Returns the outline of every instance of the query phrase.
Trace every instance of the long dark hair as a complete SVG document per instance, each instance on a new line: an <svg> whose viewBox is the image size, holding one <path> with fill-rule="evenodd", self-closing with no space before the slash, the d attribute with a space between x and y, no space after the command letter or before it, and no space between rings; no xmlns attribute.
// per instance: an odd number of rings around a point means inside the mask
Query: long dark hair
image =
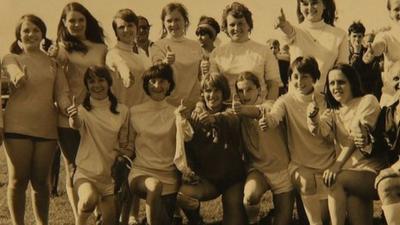
<svg viewBox="0 0 400 225"><path fill-rule="evenodd" d="M44 40L41 47L46 52L51 45L52 41L46 37L47 29L45 24L42 19L35 15L31 14L27 14L22 16L18 22L16 27L15 30L15 36L16 40L11 44L10 48L10 52L16 54L21 54L23 53L23 49L19 46L18 42L21 41L21 29L23 22L28 21L32 23L38 27L42 34Z"/></svg>
<svg viewBox="0 0 400 225"><path fill-rule="evenodd" d="M92 41L90 42L105 44L104 39L104 33L102 28L99 23L85 7L79 3L75 2L71 2L66 5L63 10L59 21L57 33L57 41L61 41L65 46L66 51L72 53L70 52L76 51L86 53L88 52L88 47L80 40L76 37L72 36L68 31L64 24L67 16L67 12L74 11L81 13L86 19L86 29L85 33L87 40Z"/></svg>
<svg viewBox="0 0 400 225"><path fill-rule="evenodd" d="M333 96L329 88L329 74L331 71L338 70L342 72L344 76L348 79L350 86L351 91L353 98L360 97L364 95L364 92L362 88L360 77L359 73L351 66L347 64L343 64L341 63L336 65L331 69L329 71L326 80L324 89L325 95L325 100L327 104L327 107L331 109L339 109L341 106L340 102L336 101L336 100Z"/></svg>
<svg viewBox="0 0 400 225"><path fill-rule="evenodd" d="M84 75L84 83L87 90L87 93L84 100L82 104L85 109L89 111L93 108L90 102L90 94L88 86L89 80L93 79L95 77L104 78L108 84L109 87L108 92L108 97L110 101L111 105L110 106L110 111L114 114L120 114L117 110L118 101L114 94L112 93L111 88L113 82L112 79L111 75L109 71L106 67L98 66L93 65L93 66L88 67Z"/></svg>

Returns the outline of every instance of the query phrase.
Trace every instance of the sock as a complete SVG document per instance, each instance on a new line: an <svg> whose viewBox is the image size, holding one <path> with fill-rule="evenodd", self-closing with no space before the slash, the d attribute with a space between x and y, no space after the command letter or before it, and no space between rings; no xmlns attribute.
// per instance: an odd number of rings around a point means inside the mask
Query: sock
<svg viewBox="0 0 400 225"><path fill-rule="evenodd" d="M385 216L386 220L388 225L396 225L400 224L400 203L393 203L395 204L383 205L382 208L383 209Z"/></svg>
<svg viewBox="0 0 400 225"><path fill-rule="evenodd" d="M303 203L310 225L322 225L321 211L320 200L320 196L318 195L302 195L301 198L302 196Z"/></svg>

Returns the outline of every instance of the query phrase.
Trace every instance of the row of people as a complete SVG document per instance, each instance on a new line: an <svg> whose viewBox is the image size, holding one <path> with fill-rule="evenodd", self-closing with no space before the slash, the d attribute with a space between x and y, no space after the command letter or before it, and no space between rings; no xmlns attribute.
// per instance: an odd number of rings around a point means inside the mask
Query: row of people
<svg viewBox="0 0 400 225"><path fill-rule="evenodd" d="M83 79L88 67L93 65L102 66L106 64L117 73L113 73L113 91L121 103L131 107L148 101L148 97L142 87L142 74L151 64L163 62L172 65L176 86L166 100L169 104L179 107L181 99L190 110L194 107L200 95L201 86L198 77L202 75L201 68L207 72L223 74L227 78L231 92L235 90L235 82L240 73L249 72L257 77L260 84L260 99L276 100L278 93L280 83L278 65L271 52L266 47L251 40L249 35L253 27L251 11L241 3L233 3L226 7L223 13L222 29L232 41L211 51L209 66L200 62L205 54L197 42L185 38L185 32L189 24L188 13L184 6L178 3L171 3L164 7L161 16L164 30L162 39L151 46L149 53L135 47L136 32L139 25L136 15L130 10L120 10L113 20L113 27L118 39L117 45L107 53L103 32L97 21L84 6L78 3L70 3L64 8L59 24L57 42L49 48L50 43L47 39L42 47L51 57L47 55L40 49L42 39L46 39L46 28L42 20L32 15L22 17L17 27L16 39L11 48L12 55L6 56L3 60L3 66L14 86L5 114L4 127L10 178L8 192L9 206L13 223L23 224L24 198L17 194L20 190L25 190L29 180L33 185L37 217L37 221L47 221L48 203L48 168L37 162L52 160L54 152L53 148L58 137L67 166L67 190L76 219L82 212L78 212L72 176L76 166L78 148L81 142L79 132L69 127L66 106L71 104L72 96L75 96L73 105L88 104L88 91ZM334 27L335 3L330 0L307 1L297 0L300 26L296 28L287 22L283 11L278 19L276 26L282 30L288 39L290 47L290 57L294 60L301 56L310 55L315 57L321 77L316 86L317 94L322 90L329 70L335 63L348 62L347 36L343 31ZM374 56L382 53L392 62L396 61L395 53L388 46L394 45L396 28L399 24L394 24L392 30L379 36L365 52L363 62L368 63ZM301 192L309 219L317 215L314 202L319 200L315 195ZM208 18L200 22L198 32L214 38L219 31ZM320 162L308 159L294 167L292 172L301 182L310 172L298 168ZM390 15L394 22L400 21L397 13L400 1L388 0L388 8ZM55 118L54 123L47 123L46 119L54 117L53 99L53 91L57 97L59 119ZM257 208L258 201L249 197L245 205L246 211ZM47 92L45 97L36 96L38 88L45 83L51 86L44 88ZM12 112L26 106L26 121L22 122L18 113ZM32 149L31 158L20 157L22 148ZM311 169L321 170L331 164L321 163ZM42 74L47 74L52 78L42 82ZM289 151L302 146L289 144ZM46 124L45 129L38 130L42 123ZM212 130L211 134L219 136L217 130ZM273 139L271 146L280 145ZM333 176L336 172L329 171L327 176ZM46 105L42 107L35 107L40 103ZM37 116L44 120L31 119ZM56 58L57 63L52 62L51 58ZM335 160L334 154L328 159ZM270 122L272 117L266 116ZM32 100L33 96L39 103ZM255 189L250 186L248 190ZM303 136L304 132L297 137Z"/></svg>

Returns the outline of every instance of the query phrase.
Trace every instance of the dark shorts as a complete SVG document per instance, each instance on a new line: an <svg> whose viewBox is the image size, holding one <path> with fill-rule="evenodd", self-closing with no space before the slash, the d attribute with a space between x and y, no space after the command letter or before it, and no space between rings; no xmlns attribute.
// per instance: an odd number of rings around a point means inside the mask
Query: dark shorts
<svg viewBox="0 0 400 225"><path fill-rule="evenodd" d="M7 132L4 135L4 137L7 139L28 139L32 141L33 142L39 142L50 141L54 141L57 139L50 139L46 138L38 137L27 135L15 133L11 133Z"/></svg>

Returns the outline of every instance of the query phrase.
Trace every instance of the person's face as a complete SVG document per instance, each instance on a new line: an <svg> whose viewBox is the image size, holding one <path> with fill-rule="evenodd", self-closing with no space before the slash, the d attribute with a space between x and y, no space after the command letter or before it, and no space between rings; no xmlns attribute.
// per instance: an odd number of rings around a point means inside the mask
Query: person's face
<svg viewBox="0 0 400 225"><path fill-rule="evenodd" d="M136 36L137 28L134 22L127 22L124 20L120 18L116 18L114 21L116 25L116 30L117 36L119 40L120 41L127 44L133 44L135 40Z"/></svg>
<svg viewBox="0 0 400 225"><path fill-rule="evenodd" d="M147 24L146 20L142 19L139 19L138 23L137 38L138 42L143 42L147 40L148 40L150 28L149 24Z"/></svg>
<svg viewBox="0 0 400 225"><path fill-rule="evenodd" d="M30 49L30 50L34 49L38 49L40 48L40 44L43 38L43 35L41 31L38 26L29 21L25 20L21 25L20 33L21 39L22 44L24 49Z"/></svg>
<svg viewBox="0 0 400 225"><path fill-rule="evenodd" d="M220 111L221 107L222 109L223 99L223 94L221 90L214 87L207 87L203 89L203 95L207 108L215 112Z"/></svg>
<svg viewBox="0 0 400 225"><path fill-rule="evenodd" d="M109 86L106 79L101 77L96 76L92 76L88 81L87 83L88 85L88 90L90 94L91 97L95 99L100 100L104 99L108 97L108 91L110 87Z"/></svg>
<svg viewBox="0 0 400 225"><path fill-rule="evenodd" d="M198 39L200 43L200 44L202 47L209 46L213 45L213 40L210 36L208 32L202 31L200 31L198 35Z"/></svg>
<svg viewBox="0 0 400 225"><path fill-rule="evenodd" d="M390 80L389 80L392 87L396 92L400 93L400 64L395 64L389 71Z"/></svg>
<svg viewBox="0 0 400 225"><path fill-rule="evenodd" d="M243 42L248 40L249 38L249 34L250 28L245 18L244 17L238 18L233 17L231 14L228 14L227 19L227 26L228 32L230 39L234 42Z"/></svg>
<svg viewBox="0 0 400 225"><path fill-rule="evenodd" d="M328 78L327 76L329 86L329 90L336 101L342 104L345 104L353 98L353 95L351 90L351 86L348 79L347 78L340 70L333 70L328 73Z"/></svg>
<svg viewBox="0 0 400 225"><path fill-rule="evenodd" d="M82 40L87 38L86 37L86 17L81 13L77 11L69 11L66 15L66 17L64 21L64 25L69 33L71 35Z"/></svg>
<svg viewBox="0 0 400 225"><path fill-rule="evenodd" d="M322 1L323 0L301 0L300 3L300 10L305 19L306 20L310 22L318 22L322 20L322 15L325 9L325 7Z"/></svg>
<svg viewBox="0 0 400 225"><path fill-rule="evenodd" d="M390 0L390 4L391 8L389 11L390 17L393 21L400 23L400 0Z"/></svg>
<svg viewBox="0 0 400 225"><path fill-rule="evenodd" d="M148 87L149 96L155 101L160 101L164 100L170 88L170 83L168 80L160 78L153 78L149 80Z"/></svg>
<svg viewBox="0 0 400 225"><path fill-rule="evenodd" d="M275 44L270 44L270 48L274 55L278 54L280 50L280 49L279 45Z"/></svg>
<svg viewBox="0 0 400 225"><path fill-rule="evenodd" d="M351 32L350 35L350 43L352 46L352 47L356 48L361 46L363 41L364 35L363 33L357 33Z"/></svg>
<svg viewBox="0 0 400 225"><path fill-rule="evenodd" d="M295 68L292 73L290 82L291 82L293 87L301 94L303 95L307 95L312 93L314 89L314 84L315 82L310 74L306 73L301 73Z"/></svg>
<svg viewBox="0 0 400 225"><path fill-rule="evenodd" d="M240 102L243 104L247 105L251 105L255 104L259 96L260 92L260 90L252 81L248 80L244 80L237 82L236 87L237 85L237 93L240 99Z"/></svg>
<svg viewBox="0 0 400 225"><path fill-rule="evenodd" d="M184 36L186 27L185 26L185 22L184 18L180 12L176 9L171 12L166 14L164 21L164 25L167 31L169 36L176 38L180 38L180 37Z"/></svg>

